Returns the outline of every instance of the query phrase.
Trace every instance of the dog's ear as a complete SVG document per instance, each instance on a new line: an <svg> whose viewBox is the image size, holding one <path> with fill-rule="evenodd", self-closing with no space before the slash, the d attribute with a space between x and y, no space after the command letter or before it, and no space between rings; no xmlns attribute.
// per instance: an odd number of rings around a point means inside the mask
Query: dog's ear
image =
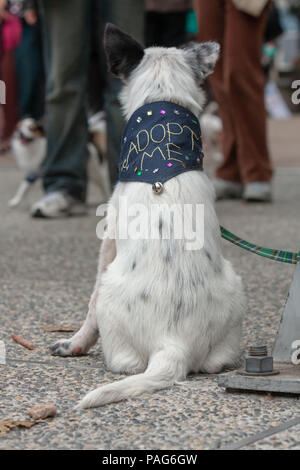
<svg viewBox="0 0 300 470"><path fill-rule="evenodd" d="M45 136L45 132L44 128L42 124L38 123L36 128L35 135L39 137L43 137Z"/></svg>
<svg viewBox="0 0 300 470"><path fill-rule="evenodd" d="M29 126L29 130L37 137L44 137L45 135L45 133L44 128L42 124L38 122L34 122Z"/></svg>
<svg viewBox="0 0 300 470"><path fill-rule="evenodd" d="M220 46L218 43L211 41L207 42L199 43L190 43L183 47L186 51L188 60L191 66L196 77L197 82L200 83L210 74L213 72L214 68L219 56L220 50Z"/></svg>
<svg viewBox="0 0 300 470"><path fill-rule="evenodd" d="M106 26L104 34L104 47L107 59L108 69L114 74L120 78L126 78L135 69L142 59L144 55L144 48L133 38L122 31L114 25L109 22Z"/></svg>

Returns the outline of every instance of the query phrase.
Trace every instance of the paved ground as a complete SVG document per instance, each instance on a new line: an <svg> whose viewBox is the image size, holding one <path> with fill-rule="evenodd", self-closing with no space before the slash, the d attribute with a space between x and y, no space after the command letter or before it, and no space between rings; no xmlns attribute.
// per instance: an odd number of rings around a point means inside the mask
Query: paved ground
<svg viewBox="0 0 300 470"><path fill-rule="evenodd" d="M33 405L54 401L58 408L58 415L54 419L25 430L15 430L0 439L0 449L215 449L230 446L237 447L241 439L253 437L252 442L243 444L242 449L300 449L300 425L295 425L286 430L281 426L300 416L300 401L296 398L258 394L230 394L218 387L215 376L195 376L183 385L149 396L145 395L134 400L89 411L74 411L73 406L86 392L117 377L104 369L100 342L88 356L77 358L50 357L46 348L56 339L70 334L43 332L43 327L58 324L77 327L84 318L96 271L98 246L95 230L96 225L95 206L91 204L89 217L55 221L31 220L28 216L27 206L41 194L38 186L33 192L28 203L11 212L6 205L21 176L10 159L2 159L0 166L0 339L5 341L7 349L7 364L0 367L0 419L25 419L27 410ZM272 142L276 154L277 170L274 183L275 202L267 205L246 205L240 202L221 202L216 205L221 224L249 239L266 246L299 250L300 164L297 128L294 123L271 126ZM224 252L244 279L248 300L248 305L244 325L243 347L266 342L271 348L278 327L283 306L293 274L292 266L277 263L249 254L224 242ZM35 344L37 349L29 352L9 339L12 333L22 335ZM283 138L289 143L281 160L278 150ZM97 203L97 192L93 190L90 200ZM273 434L267 437L259 433L272 429ZM287 169L286 161L294 163Z"/></svg>

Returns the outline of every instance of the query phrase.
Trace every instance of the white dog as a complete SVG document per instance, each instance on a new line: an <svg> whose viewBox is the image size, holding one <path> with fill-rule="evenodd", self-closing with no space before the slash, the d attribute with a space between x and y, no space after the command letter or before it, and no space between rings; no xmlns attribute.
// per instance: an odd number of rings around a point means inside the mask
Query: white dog
<svg viewBox="0 0 300 470"><path fill-rule="evenodd" d="M41 167L46 153L46 140L44 136L44 132L43 127L38 124L33 118L25 118L17 124L17 128L12 139L12 152L20 169L25 173L25 177L19 186L15 195L8 203L10 207L15 207L19 205L34 183L41 177L42 173Z"/></svg>
<svg viewBox="0 0 300 470"><path fill-rule="evenodd" d="M98 275L85 324L70 340L61 340L51 347L52 354L64 356L86 353L96 342L100 331L107 368L116 373L134 374L122 380L102 386L88 394L78 405L82 408L95 407L129 398L147 392L151 392L171 386L193 372L218 373L226 367L235 367L239 360L242 316L244 308L244 297L241 279L235 274L231 265L222 255L220 230L214 207L214 192L210 181L201 170L185 171L157 186L157 195L147 182L121 181L115 188L109 205L117 212L117 222L124 222L125 215L119 207L120 196L125 197L129 208L138 202L150 210L153 205L160 204L170 208L173 204L204 204L204 248L186 251L184 239L118 239L118 228L111 209L108 213L109 238L104 239L101 249ZM145 50L131 37L109 24L106 28L104 42L110 70L124 81L121 99L126 118L132 123L132 116L139 124L144 118L139 115L139 109L146 105L145 115L151 116L152 105L159 101L167 102L174 107L174 123L180 113L199 117L204 99L199 83L212 72L219 53L219 46L213 42L193 45L184 49L153 47ZM175 156L190 158L178 150L179 146L175 143L170 158L160 156L164 170L178 163ZM159 231L165 228L172 228L170 219L161 217L157 223ZM197 136L189 131L189 125L185 125L186 138L195 144ZM170 136L175 137L182 133L170 127L170 122L166 121ZM124 159L120 174L131 168ZM155 142L159 140L152 127L150 134ZM160 157L148 154L147 163ZM139 145L144 148L139 132ZM159 111L164 119L165 110ZM158 167L152 172L159 175ZM144 164L147 156L144 151Z"/></svg>
<svg viewBox="0 0 300 470"><path fill-rule="evenodd" d="M216 102L211 102L206 108L200 119L201 126L203 133L203 137L205 144L205 150L208 155L213 159L216 164L221 164L223 157L221 146L221 140L223 128L222 121L220 117L217 114L218 107Z"/></svg>
<svg viewBox="0 0 300 470"><path fill-rule="evenodd" d="M28 117L20 121L12 139L12 152L20 169L25 173L25 177L19 186L15 195L7 204L12 208L18 206L23 200L35 182L42 177L43 171L43 165L46 154L46 139L43 126L38 123L32 118ZM102 156L105 152L105 148L101 148L105 139L102 137L106 135L106 126L104 116L99 113L89 120L89 132L90 140L88 144L88 177L90 181L97 185L100 191L100 196L102 201L106 201L110 195L108 163ZM101 159L99 159L99 150L101 154ZM97 145L100 137L100 145Z"/></svg>

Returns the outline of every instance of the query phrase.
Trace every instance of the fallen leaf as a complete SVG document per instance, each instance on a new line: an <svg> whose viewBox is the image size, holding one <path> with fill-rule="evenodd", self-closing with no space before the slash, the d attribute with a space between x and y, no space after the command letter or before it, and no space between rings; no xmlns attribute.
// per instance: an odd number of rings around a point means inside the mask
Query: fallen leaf
<svg viewBox="0 0 300 470"><path fill-rule="evenodd" d="M53 417L55 416L57 411L54 403L49 402L43 405L38 405L30 409L27 413L29 416L36 420L40 420L48 418Z"/></svg>
<svg viewBox="0 0 300 470"><path fill-rule="evenodd" d="M67 326L47 326L49 327L44 327L43 330L45 332L74 332L78 330L78 328Z"/></svg>
<svg viewBox="0 0 300 470"><path fill-rule="evenodd" d="M11 337L14 341L28 349L31 350L35 349L35 346L33 344L26 340L18 336L13 334Z"/></svg>
<svg viewBox="0 0 300 470"><path fill-rule="evenodd" d="M20 421L9 419L4 420L0 421L0 437L2 437L6 434L12 430L16 428L25 428L29 429L33 426L37 424L38 424L38 422L32 421Z"/></svg>

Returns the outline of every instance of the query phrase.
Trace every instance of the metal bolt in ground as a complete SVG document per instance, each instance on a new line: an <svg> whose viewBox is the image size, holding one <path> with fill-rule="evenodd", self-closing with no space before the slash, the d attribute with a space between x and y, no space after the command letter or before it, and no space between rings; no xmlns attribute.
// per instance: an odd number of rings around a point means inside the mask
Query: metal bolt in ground
<svg viewBox="0 0 300 470"><path fill-rule="evenodd" d="M245 367L244 371L239 372L245 375L272 375L278 372L273 370L273 357L268 355L267 346L263 345L261 346L254 346L250 347L248 355L245 356Z"/></svg>
<svg viewBox="0 0 300 470"><path fill-rule="evenodd" d="M267 356L267 346L263 345L264 346L251 346L249 350L249 356Z"/></svg>

